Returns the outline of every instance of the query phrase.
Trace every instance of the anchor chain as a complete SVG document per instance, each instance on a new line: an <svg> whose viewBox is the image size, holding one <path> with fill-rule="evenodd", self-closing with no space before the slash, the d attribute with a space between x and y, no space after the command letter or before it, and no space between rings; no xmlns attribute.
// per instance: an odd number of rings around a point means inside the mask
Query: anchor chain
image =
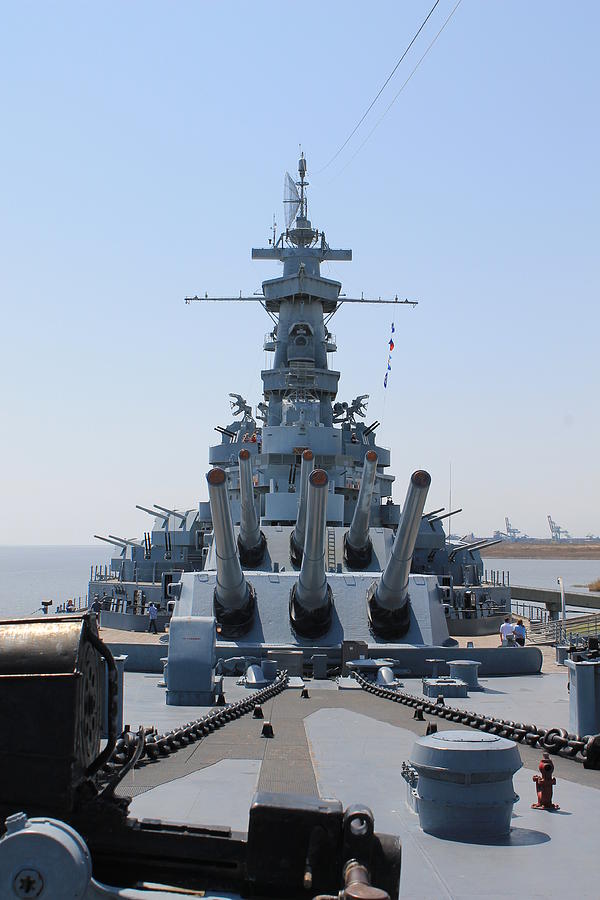
<svg viewBox="0 0 600 900"><path fill-rule="evenodd" d="M504 737L567 758L582 762L585 768L600 769L600 735L577 736L561 728L542 729L534 725L496 718L477 713L440 704L408 693L390 689L374 684L358 673L353 674L361 688L371 694L421 710L425 713Z"/></svg>
<svg viewBox="0 0 600 900"><path fill-rule="evenodd" d="M288 672L283 670L272 683L231 704L217 708L196 720L183 724L167 732L159 733L156 727L141 727L138 732L124 731L117 739L114 751L102 770L101 780L108 781L107 789L111 794L130 768L136 768L145 761L158 761L199 740L230 722L246 714L283 691L288 681Z"/></svg>

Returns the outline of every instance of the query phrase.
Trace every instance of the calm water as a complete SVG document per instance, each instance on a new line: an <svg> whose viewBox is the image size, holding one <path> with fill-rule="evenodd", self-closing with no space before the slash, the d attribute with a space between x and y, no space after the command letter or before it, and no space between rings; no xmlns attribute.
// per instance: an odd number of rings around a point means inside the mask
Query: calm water
<svg viewBox="0 0 600 900"><path fill-rule="evenodd" d="M91 566L109 563L110 551L94 545L79 546L0 546L0 617L27 615L40 609L42 599L52 599L55 605L63 602L70 596L85 596ZM486 568L510 572L511 583L528 586L557 588L556 578L560 575L564 578L566 590L585 592L586 588L581 586L600 577L600 560L540 560L491 558L483 561Z"/></svg>
<svg viewBox="0 0 600 900"><path fill-rule="evenodd" d="M42 600L54 600L54 606L70 597L86 596L91 564L108 564L111 550L92 545L80 546L0 546L0 616L4 617L28 615L40 609Z"/></svg>
<svg viewBox="0 0 600 900"><path fill-rule="evenodd" d="M600 577L600 560L581 560L563 559L551 560L484 558L484 567L489 572L493 570L510 572L510 580L512 584L522 586L558 589L557 578L562 575L566 591L571 591L587 593L587 585Z"/></svg>

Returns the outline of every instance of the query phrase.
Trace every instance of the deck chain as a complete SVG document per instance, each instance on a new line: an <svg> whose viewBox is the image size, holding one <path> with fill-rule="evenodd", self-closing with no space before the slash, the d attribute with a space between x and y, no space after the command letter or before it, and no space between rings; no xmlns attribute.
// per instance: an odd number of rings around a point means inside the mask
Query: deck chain
<svg viewBox="0 0 600 900"><path fill-rule="evenodd" d="M190 744L200 740L204 737L234 720L254 710L258 706L279 694L288 685L288 671L282 671L272 683L233 703L215 709L198 719L181 725L167 732L159 733L156 727L143 727L136 733L125 731L118 737L114 751L102 771L101 779L110 781L112 790L130 768L136 768L145 762L152 761L158 762Z"/></svg>
<svg viewBox="0 0 600 900"><path fill-rule="evenodd" d="M600 735L592 735L578 736L560 728L542 729L533 724L527 724L496 718L465 710L451 707L404 692L383 687L367 680L364 676L354 672L354 676L361 688L371 694L421 710L425 713L504 737L519 743L524 742L533 748L538 747L544 751L583 763L584 768L600 769Z"/></svg>

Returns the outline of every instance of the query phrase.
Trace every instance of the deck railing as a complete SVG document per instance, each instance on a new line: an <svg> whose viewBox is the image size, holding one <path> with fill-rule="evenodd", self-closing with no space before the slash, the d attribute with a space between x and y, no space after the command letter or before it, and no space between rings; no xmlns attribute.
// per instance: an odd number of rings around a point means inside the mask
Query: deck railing
<svg viewBox="0 0 600 900"><path fill-rule="evenodd" d="M549 620L545 622L532 622L528 631L529 640L536 643L582 644L590 637L596 637L600 635L600 614L595 613L588 615L578 616L567 619L563 626L562 620Z"/></svg>

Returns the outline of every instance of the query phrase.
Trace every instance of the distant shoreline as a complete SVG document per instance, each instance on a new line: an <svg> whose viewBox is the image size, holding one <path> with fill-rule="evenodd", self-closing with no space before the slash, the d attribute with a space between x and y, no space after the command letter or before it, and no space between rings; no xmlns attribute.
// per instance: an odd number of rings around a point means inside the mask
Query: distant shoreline
<svg viewBox="0 0 600 900"><path fill-rule="evenodd" d="M580 559L585 560L600 559L600 542L593 541L578 543L573 543L553 541L518 541L510 542L506 541L483 549L481 554L486 558L502 558L557 559Z"/></svg>

